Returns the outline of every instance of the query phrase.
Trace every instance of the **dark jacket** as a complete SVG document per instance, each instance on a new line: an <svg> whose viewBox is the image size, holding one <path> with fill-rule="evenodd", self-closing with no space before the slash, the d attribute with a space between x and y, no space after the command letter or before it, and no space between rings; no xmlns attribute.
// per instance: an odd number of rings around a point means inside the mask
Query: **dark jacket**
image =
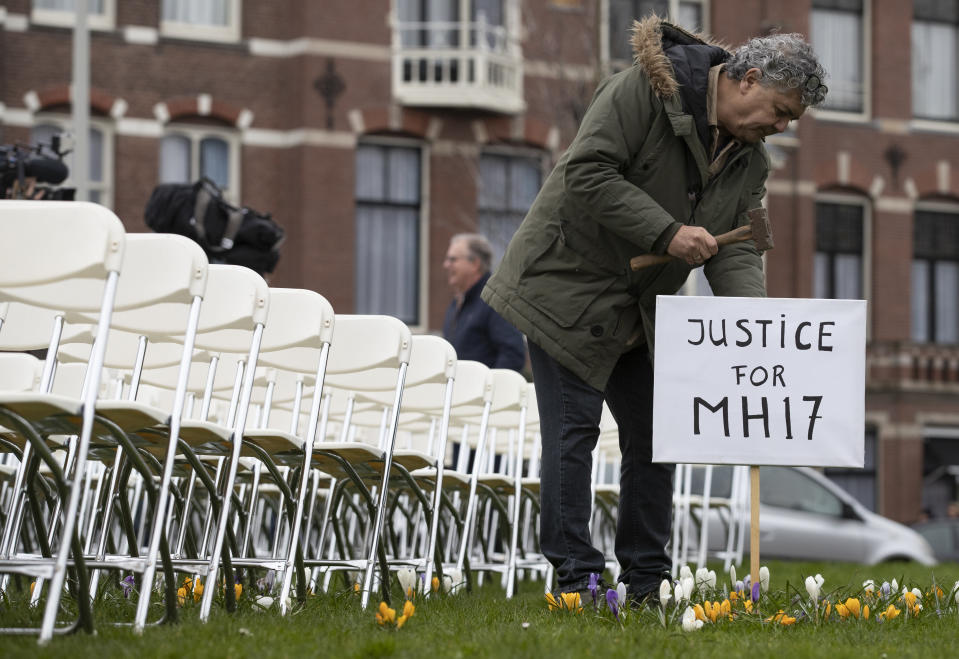
<svg viewBox="0 0 959 659"><path fill-rule="evenodd" d="M701 225L716 236L748 222L747 211L761 206L769 163L762 144L747 144L730 156L723 169L710 179L701 130L704 124L706 84L709 67L724 61L730 54L652 16L634 26L633 42L636 64L604 80L596 91L575 139L550 174L481 297L550 355L596 389L603 389L620 355L645 341L652 347L656 295L676 293L687 278L691 268L680 260L634 272L627 262L641 253L663 252L681 223ZM750 241L722 247L705 265L705 273L716 295L765 296L762 258Z"/></svg>
<svg viewBox="0 0 959 659"><path fill-rule="evenodd" d="M466 292L462 306L457 310L456 300L452 302L447 310L443 328L444 338L452 344L456 351L458 359L478 361L492 368L502 368L521 371L525 364L525 346L523 338L519 331L507 322L480 298L480 293L490 276L488 272Z"/></svg>

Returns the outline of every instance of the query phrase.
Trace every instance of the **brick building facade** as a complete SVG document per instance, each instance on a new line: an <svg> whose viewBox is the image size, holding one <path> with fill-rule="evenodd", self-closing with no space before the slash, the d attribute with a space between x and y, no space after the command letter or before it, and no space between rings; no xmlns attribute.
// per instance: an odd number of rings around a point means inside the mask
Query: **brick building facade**
<svg viewBox="0 0 959 659"><path fill-rule="evenodd" d="M899 520L913 521L924 506L936 514L958 493L949 466L959 458L959 341L959 1L947 0L306 0L87 0L91 9L91 198L112 207L131 231L144 231L143 205L158 182L213 177L233 201L272 212L288 233L272 285L312 288L323 293L339 312L393 313L420 331L437 331L449 298L441 263L450 236L479 228L504 245L552 164L571 139L595 85L603 76L628 64L627 29L630 19L653 9L730 45L774 29L808 33L832 72L828 107L809 112L786 133L767 141L775 165L766 195L778 246L766 259L770 296L864 297L870 301L867 391L867 468L861 472L831 474L870 507ZM69 124L73 0L6 0L0 7L0 143L43 139ZM699 293L704 285L693 277L686 288Z"/></svg>

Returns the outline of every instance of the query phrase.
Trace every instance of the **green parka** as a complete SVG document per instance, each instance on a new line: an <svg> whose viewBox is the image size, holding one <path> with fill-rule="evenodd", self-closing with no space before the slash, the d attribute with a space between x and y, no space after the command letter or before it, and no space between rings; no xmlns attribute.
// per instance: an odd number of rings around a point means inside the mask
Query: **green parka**
<svg viewBox="0 0 959 659"><path fill-rule="evenodd" d="M482 299L560 363L595 388L603 390L619 355L645 342L653 346L656 295L676 293L686 280L691 267L679 260L633 272L628 263L632 257L649 252L662 253L682 222L702 226L715 236L749 222L745 212L761 205L769 162L762 144L745 145L732 155L722 170L709 179L704 144L706 77L709 67L726 60L729 53L655 17L634 24L632 41L635 65L604 80L596 91L573 142L556 165L510 243L501 264L482 291ZM705 272L715 295L765 296L762 258L750 241L722 247L705 265Z"/></svg>

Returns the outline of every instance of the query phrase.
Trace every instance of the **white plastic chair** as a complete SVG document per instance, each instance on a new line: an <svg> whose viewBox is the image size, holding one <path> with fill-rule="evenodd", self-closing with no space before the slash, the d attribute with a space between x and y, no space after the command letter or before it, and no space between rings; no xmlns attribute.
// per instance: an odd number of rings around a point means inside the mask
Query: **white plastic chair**
<svg viewBox="0 0 959 659"><path fill-rule="evenodd" d="M46 644L54 632L73 541L83 476L93 428L97 393L117 285L123 261L126 235L121 221L106 208L92 203L64 202L0 201L0 242L9 247L0 261L0 299L60 310L97 311L98 329L89 361L87 381L81 401L72 401L46 394L52 381L52 356L48 357L49 373L45 371L40 391L35 394L16 392L0 396L5 424L11 422L10 413L16 414L22 422L26 417L20 413L32 405L44 408L32 420L58 413L82 417L76 447L73 476L62 512L62 538L54 561L22 562L9 558L0 562L0 569L21 571L49 579L50 585L38 642ZM80 594L81 625L92 629L82 556L74 554L74 560L81 575ZM63 316L57 316L48 348L55 355ZM37 444L32 449L43 451Z"/></svg>

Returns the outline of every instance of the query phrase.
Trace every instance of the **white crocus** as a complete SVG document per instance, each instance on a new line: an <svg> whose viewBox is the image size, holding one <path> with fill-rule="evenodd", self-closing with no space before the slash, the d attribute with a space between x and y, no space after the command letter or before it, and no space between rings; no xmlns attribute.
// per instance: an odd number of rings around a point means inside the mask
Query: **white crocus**
<svg viewBox="0 0 959 659"><path fill-rule="evenodd" d="M660 589L660 602L663 607L665 607L669 601L671 597L671 590L672 590L670 582L665 579L661 582Z"/></svg>
<svg viewBox="0 0 959 659"><path fill-rule="evenodd" d="M768 567L764 566L760 566L759 573L760 585L762 592L767 592L769 588L769 582L770 576L769 572Z"/></svg>
<svg viewBox="0 0 959 659"><path fill-rule="evenodd" d="M448 577L450 585L447 592L452 593L458 591L463 584L463 579L462 572L459 570L454 568L447 571L444 576L444 587L446 583L446 577Z"/></svg>
<svg viewBox="0 0 959 659"><path fill-rule="evenodd" d="M862 583L863 589L866 594L872 594L875 590L875 584L872 579L868 579Z"/></svg>
<svg viewBox="0 0 959 659"><path fill-rule="evenodd" d="M700 629L703 625L703 621L696 618L695 610L691 607L687 606L682 617L682 627L684 631L688 632Z"/></svg>
<svg viewBox="0 0 959 659"><path fill-rule="evenodd" d="M696 570L695 577L696 588L703 594L708 587L708 569L704 567L701 567Z"/></svg>
<svg viewBox="0 0 959 659"><path fill-rule="evenodd" d="M680 570L680 574L679 577L681 580L687 578L693 578L693 574L690 567L687 565L683 565Z"/></svg>
<svg viewBox="0 0 959 659"><path fill-rule="evenodd" d="M707 574L707 584L710 589L714 589L716 585L717 581L717 573L713 570L709 570Z"/></svg>
<svg viewBox="0 0 959 659"><path fill-rule="evenodd" d="M735 566L731 564L729 570L730 584L735 584L737 581L737 574Z"/></svg>
<svg viewBox="0 0 959 659"><path fill-rule="evenodd" d="M891 591L895 593L899 591L899 587L896 579L893 579L891 583Z"/></svg>
<svg viewBox="0 0 959 659"><path fill-rule="evenodd" d="M627 588L624 582L619 582L616 587L617 598L618 597L617 601L621 610L624 611L628 608L627 605Z"/></svg>
<svg viewBox="0 0 959 659"><path fill-rule="evenodd" d="M274 598L270 596L263 595L259 595L254 598L253 603L253 609L261 611L265 611L271 608L274 602Z"/></svg>
<svg viewBox="0 0 959 659"><path fill-rule="evenodd" d="M805 585L806 589L813 601L818 601L821 592L821 588L824 581L821 575L817 574L818 575L805 577Z"/></svg>
<svg viewBox="0 0 959 659"><path fill-rule="evenodd" d="M687 598L692 596L694 590L695 584L694 578L690 572L689 576L680 578L680 581L683 591Z"/></svg>
<svg viewBox="0 0 959 659"><path fill-rule="evenodd" d="M958 606L959 604L959 581L958 579L954 585L953 590L954 599L956 602Z"/></svg>
<svg viewBox="0 0 959 659"><path fill-rule="evenodd" d="M397 578L402 588L404 595L407 596L411 594L415 588L416 584L416 571L411 567L402 567L397 572Z"/></svg>
<svg viewBox="0 0 959 659"><path fill-rule="evenodd" d="M674 599L678 603L685 599L685 595L683 587L681 582L677 582L674 589L673 594Z"/></svg>
<svg viewBox="0 0 959 659"><path fill-rule="evenodd" d="M922 593L921 589L917 588L913 588L911 592L917 599L921 600L922 598Z"/></svg>

